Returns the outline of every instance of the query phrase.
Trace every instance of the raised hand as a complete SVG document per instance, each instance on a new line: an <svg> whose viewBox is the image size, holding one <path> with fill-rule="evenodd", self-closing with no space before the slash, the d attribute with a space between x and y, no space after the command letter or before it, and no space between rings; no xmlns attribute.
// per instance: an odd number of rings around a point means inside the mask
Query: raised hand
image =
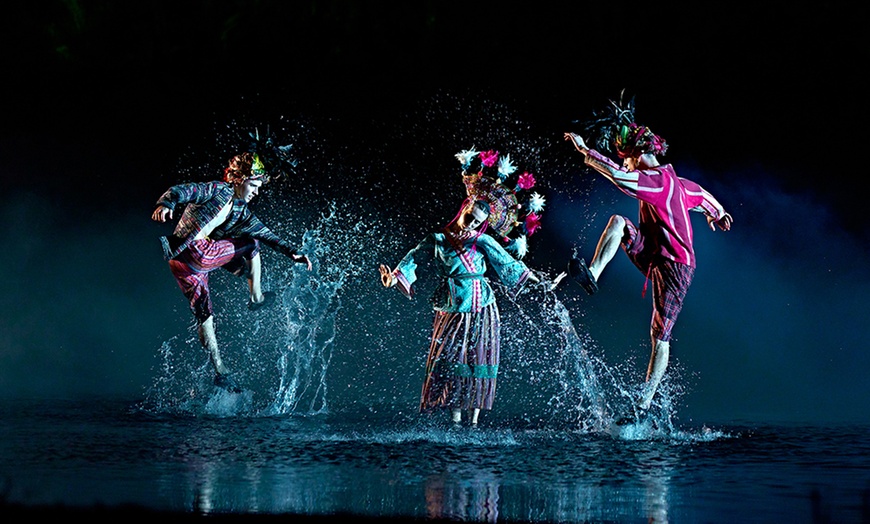
<svg viewBox="0 0 870 524"><path fill-rule="evenodd" d="M172 209L161 205L162 206L158 206L152 214L152 220L160 222L166 222L168 219L172 219L173 213Z"/></svg>
<svg viewBox="0 0 870 524"><path fill-rule="evenodd" d="M726 212L718 220L714 220L712 217L708 217L708 223L712 231L716 231L716 226L718 226L721 230L725 231L729 231L733 222L733 218L730 214Z"/></svg>
<svg viewBox="0 0 870 524"><path fill-rule="evenodd" d="M295 254L291 256L291 257L294 262L299 263L305 263L310 272L312 268L312 264L310 260L306 255Z"/></svg>
<svg viewBox="0 0 870 524"><path fill-rule="evenodd" d="M391 287L394 283L394 278L391 270L388 266L381 264L379 268L382 284L386 287Z"/></svg>
<svg viewBox="0 0 870 524"><path fill-rule="evenodd" d="M571 132L567 132L563 134L565 139L571 141L577 150L585 154L588 149L583 139L580 135Z"/></svg>

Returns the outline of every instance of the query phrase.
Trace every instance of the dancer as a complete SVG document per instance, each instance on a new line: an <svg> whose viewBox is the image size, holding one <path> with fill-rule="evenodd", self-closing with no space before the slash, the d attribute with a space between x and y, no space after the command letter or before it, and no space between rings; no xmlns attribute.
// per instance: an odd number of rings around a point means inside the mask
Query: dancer
<svg viewBox="0 0 870 524"><path fill-rule="evenodd" d="M382 284L388 288L396 285L405 296L413 298L417 267L432 259L438 264L443 280L435 292L435 316L420 404L420 412L431 412L437 409L450 409L453 423L461 423L463 411L470 411L470 424L477 425L480 410L492 410L500 355L500 318L495 294L485 276L488 264L511 293L517 293L528 280L539 282L539 278L521 261L510 254L495 238L484 232L489 225L498 232L498 224L504 223L506 209L516 212L517 206L504 206L505 202L514 197L514 191L496 191L505 188L500 183L480 184L481 180L494 181L485 176L474 149L456 155L466 165L463 174L469 194L456 217L440 231L429 234L403 258L394 270L383 264L379 267ZM466 163L468 153L476 159ZM515 226L511 219L510 228Z"/></svg>
<svg viewBox="0 0 870 524"><path fill-rule="evenodd" d="M223 363L215 332L211 295L209 287L209 274L213 269L224 268L235 275L246 277L250 296L248 307L253 312L273 303L276 297L275 292L261 290L261 274L260 241L310 269L311 263L307 256L300 254L286 241L277 236L253 214L248 205L270 179L258 155L246 152L232 158L224 172L224 180L201 183L188 183L170 187L159 199L151 219L160 222L170 221L180 205L185 207L172 235L161 237L164 255L197 321L200 341L208 353L215 373L214 384L236 394L242 391Z"/></svg>
<svg viewBox="0 0 870 524"><path fill-rule="evenodd" d="M693 277L696 264L689 211L704 213L711 230L730 230L733 218L714 197L695 182L677 176L671 164L660 164L658 157L666 154L668 143L647 127L634 122L634 99L625 106L611 102L609 114L590 125L588 129L600 132L598 143L603 148L615 147L617 155L623 160L621 167L594 149L589 148L580 135L568 131L564 135L585 158L585 164L599 172L625 194L639 200L639 220L637 226L625 216L612 215L601 236L588 268L582 257L573 257L567 272L591 295L598 291L598 280L620 246L652 285L653 311L651 323L652 352L646 375L646 381L632 415L617 422L624 424L641 417L647 412L668 365L671 335Z"/></svg>

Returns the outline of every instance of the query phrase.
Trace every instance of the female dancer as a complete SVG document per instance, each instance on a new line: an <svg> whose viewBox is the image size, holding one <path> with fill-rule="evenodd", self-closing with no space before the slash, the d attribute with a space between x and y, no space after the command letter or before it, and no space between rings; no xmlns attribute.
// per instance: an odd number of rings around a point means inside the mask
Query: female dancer
<svg viewBox="0 0 870 524"><path fill-rule="evenodd" d="M477 424L480 410L491 410L494 400L500 352L500 317L493 290L484 276L488 264L512 293L518 292L527 280L540 281L523 262L514 258L492 237L484 233L491 213L490 204L482 198L468 197L456 217L441 231L429 234L403 258L395 269L380 264L380 274L384 287L396 286L409 298L413 298L417 265L433 257L439 266L442 282L434 293L435 316L420 404L420 412L429 412L439 409L451 409L453 423L461 423L463 411L470 410L472 426Z"/></svg>

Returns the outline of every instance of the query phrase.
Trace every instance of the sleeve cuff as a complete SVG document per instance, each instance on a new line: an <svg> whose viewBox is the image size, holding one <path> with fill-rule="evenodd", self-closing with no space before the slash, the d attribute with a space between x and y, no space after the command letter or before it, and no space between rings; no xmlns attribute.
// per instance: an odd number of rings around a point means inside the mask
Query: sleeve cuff
<svg viewBox="0 0 870 524"><path fill-rule="evenodd" d="M414 297L414 291L412 286L403 273L399 271L394 271L393 276L396 281L396 285L401 293L410 299Z"/></svg>

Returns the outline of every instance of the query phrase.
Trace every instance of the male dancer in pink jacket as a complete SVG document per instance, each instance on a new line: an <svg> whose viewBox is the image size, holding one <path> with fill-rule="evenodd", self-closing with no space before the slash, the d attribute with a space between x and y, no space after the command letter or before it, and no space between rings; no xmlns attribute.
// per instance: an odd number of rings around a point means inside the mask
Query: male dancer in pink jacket
<svg viewBox="0 0 870 524"><path fill-rule="evenodd" d="M693 235L689 211L705 213L710 228L715 231L717 226L724 231L730 230L732 217L712 195L696 183L677 176L671 164L660 164L656 155L664 155L668 144L647 127L628 122L618 125L613 145L623 162L621 167L597 151L588 147L580 135L568 132L563 135L585 158L585 164L595 169L627 195L639 200L639 218L637 226L627 217L615 214L611 217L599 240L593 257L588 267L582 258L572 258L568 272L590 295L597 292L600 275L620 246L652 285L653 311L651 323L652 352L646 375L646 381L633 415L619 420L618 424L629 423L646 413L667 368L672 330L693 277L696 263L693 245Z"/></svg>

